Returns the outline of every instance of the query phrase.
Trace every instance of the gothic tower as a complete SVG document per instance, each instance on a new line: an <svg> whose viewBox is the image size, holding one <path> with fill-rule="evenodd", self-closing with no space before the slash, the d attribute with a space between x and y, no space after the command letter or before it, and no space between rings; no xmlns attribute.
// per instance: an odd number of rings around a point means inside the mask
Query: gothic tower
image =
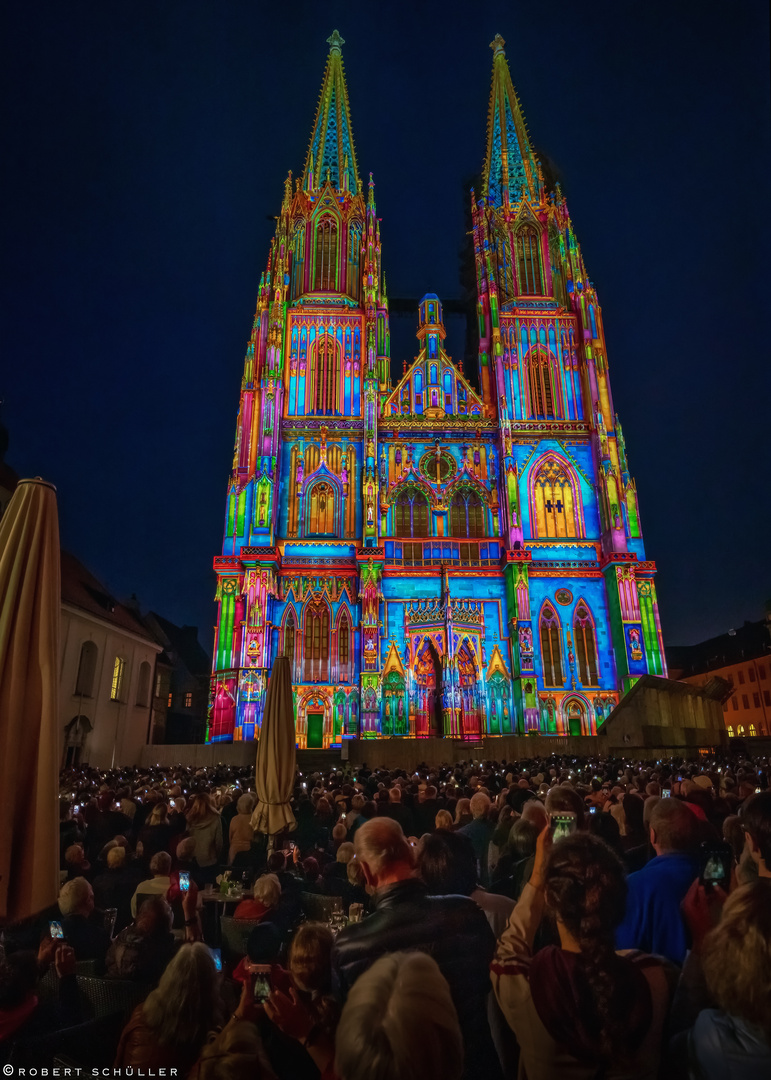
<svg viewBox="0 0 771 1080"><path fill-rule="evenodd" d="M208 740L257 738L267 677L276 655L290 657L295 695L298 746L330 747L348 738L447 736L460 739L519 733L592 733L638 675L665 671L651 562L645 561L635 490L610 392L600 307L586 273L561 191L548 192L513 88L500 35L493 42L493 78L482 191L472 199L478 294L481 390L477 392L446 351L441 300L429 292L418 307L418 353L395 387L391 383L389 319L372 176L365 192L358 171L339 34L332 36L302 178L287 181L246 354L221 556L215 558L218 610Z"/></svg>

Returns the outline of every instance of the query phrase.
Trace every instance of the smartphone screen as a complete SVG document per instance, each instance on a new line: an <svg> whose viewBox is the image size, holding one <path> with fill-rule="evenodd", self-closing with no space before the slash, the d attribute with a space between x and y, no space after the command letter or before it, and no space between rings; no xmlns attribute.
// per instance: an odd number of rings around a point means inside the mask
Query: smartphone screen
<svg viewBox="0 0 771 1080"><path fill-rule="evenodd" d="M550 824L552 832L553 840L556 841L571 835L577 828L576 814L573 812L564 811L550 814Z"/></svg>
<svg viewBox="0 0 771 1080"><path fill-rule="evenodd" d="M587 811L591 814L596 814L597 810L597 806L590 806Z"/></svg>
<svg viewBox="0 0 771 1080"><path fill-rule="evenodd" d="M185 872L181 871L179 874L179 882L180 890L185 892L189 890L190 884L190 879L189 872Z"/></svg>
<svg viewBox="0 0 771 1080"><path fill-rule="evenodd" d="M671 796L671 789L667 788L663 788L662 791L662 798L670 798Z"/></svg>
<svg viewBox="0 0 771 1080"><path fill-rule="evenodd" d="M213 960L214 960L215 968L218 972L222 972L222 961L221 950L218 948L210 948L209 950Z"/></svg>
<svg viewBox="0 0 771 1080"><path fill-rule="evenodd" d="M701 885L718 885L725 886L730 881L730 877L733 854L730 845L724 843L707 841L701 845L700 854L700 871L699 880Z"/></svg>
<svg viewBox="0 0 771 1080"><path fill-rule="evenodd" d="M56 921L49 921L49 930L51 938L58 939L63 939L64 937L63 929L60 922Z"/></svg>
<svg viewBox="0 0 771 1080"><path fill-rule="evenodd" d="M252 969L253 975L253 992L255 1002L263 1004L270 995L272 989L271 984L270 965L254 965Z"/></svg>

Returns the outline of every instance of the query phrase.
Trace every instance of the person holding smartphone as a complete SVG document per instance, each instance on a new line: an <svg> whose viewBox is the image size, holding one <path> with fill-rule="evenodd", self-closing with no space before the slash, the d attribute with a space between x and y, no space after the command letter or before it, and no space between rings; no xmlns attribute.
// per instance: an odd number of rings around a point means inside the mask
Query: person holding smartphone
<svg viewBox="0 0 771 1080"><path fill-rule="evenodd" d="M549 826L538 837L533 870L499 943L491 968L493 988L502 1011L521 1047L520 1069L532 1080L549 1080L557 1076L591 1076L602 1075L657 1076L669 996L666 966L656 957L638 955L630 958L617 954L613 935L624 914L626 887L622 862L601 839L578 831L554 843ZM560 944L534 951L535 934L547 910L556 922Z"/></svg>

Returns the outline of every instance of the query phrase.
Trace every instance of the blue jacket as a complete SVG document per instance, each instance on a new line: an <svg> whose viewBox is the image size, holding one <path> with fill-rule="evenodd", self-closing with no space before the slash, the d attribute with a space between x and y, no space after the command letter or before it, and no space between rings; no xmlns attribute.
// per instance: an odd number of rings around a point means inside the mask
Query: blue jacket
<svg viewBox="0 0 771 1080"><path fill-rule="evenodd" d="M616 948L621 949L639 949L645 952L660 955L679 965L683 964L688 947L687 930L680 911L681 902L699 871L698 859L680 852L656 856L640 870L629 875L626 915L616 933Z"/></svg>

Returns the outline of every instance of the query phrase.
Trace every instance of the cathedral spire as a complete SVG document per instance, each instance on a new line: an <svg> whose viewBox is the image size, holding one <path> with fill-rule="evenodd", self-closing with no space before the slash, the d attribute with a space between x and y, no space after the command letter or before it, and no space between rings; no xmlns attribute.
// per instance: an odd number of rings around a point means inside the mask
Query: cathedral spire
<svg viewBox="0 0 771 1080"><path fill-rule="evenodd" d="M486 157L483 172L482 194L494 205L519 202L523 192L533 203L539 200L538 166L530 141L519 101L513 85L501 35L497 34L490 46L493 51L493 74L488 116Z"/></svg>
<svg viewBox="0 0 771 1080"><path fill-rule="evenodd" d="M341 50L344 41L336 29L327 40L330 47L323 78L321 92L314 123L302 181L303 189L310 190L320 187L328 178L337 190L347 190L356 195L360 187L350 119L350 111Z"/></svg>

